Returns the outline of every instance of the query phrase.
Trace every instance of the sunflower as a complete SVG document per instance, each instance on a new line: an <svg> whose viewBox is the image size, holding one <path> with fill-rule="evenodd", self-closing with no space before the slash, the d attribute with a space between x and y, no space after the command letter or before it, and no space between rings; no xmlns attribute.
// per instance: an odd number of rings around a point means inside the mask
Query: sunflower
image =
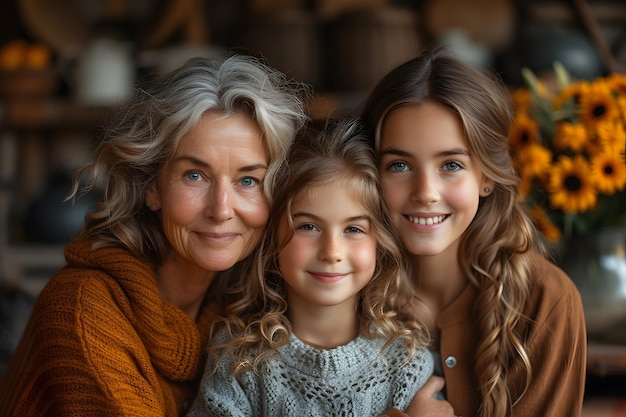
<svg viewBox="0 0 626 417"><path fill-rule="evenodd" d="M626 185L626 167L622 156L608 152L596 155L591 162L591 178L601 192L607 195L613 195L615 192L623 190Z"/></svg>
<svg viewBox="0 0 626 417"><path fill-rule="evenodd" d="M559 110L563 108L565 104L570 102L575 105L579 105L582 96L586 95L590 87L589 83L585 81L581 81L577 83L569 85L561 90L557 95L555 95L552 101L554 111L555 110Z"/></svg>
<svg viewBox="0 0 626 417"><path fill-rule="evenodd" d="M606 77L606 81L609 85L612 92L617 95L622 95L626 96L626 74L612 73Z"/></svg>
<svg viewBox="0 0 626 417"><path fill-rule="evenodd" d="M619 96L615 98L616 105L618 109L620 116L622 120L626 120L626 95L624 96Z"/></svg>
<svg viewBox="0 0 626 417"><path fill-rule="evenodd" d="M580 96L580 114L582 121L591 127L600 123L614 120L619 114L619 110L614 101L610 85L606 82L602 82L598 80L590 86L586 92Z"/></svg>
<svg viewBox="0 0 626 417"><path fill-rule="evenodd" d="M538 123L527 114L523 113L517 113L513 122L510 126L509 133L509 140L510 146L514 149L520 149L530 144L538 142Z"/></svg>
<svg viewBox="0 0 626 417"><path fill-rule="evenodd" d="M530 213L534 223L540 233L546 237L549 241L553 242L557 242L561 238L561 234L560 229L553 224L550 220L546 213L540 206L534 206L530 209Z"/></svg>
<svg viewBox="0 0 626 417"><path fill-rule="evenodd" d="M562 240L574 236L583 236L601 227L626 226L626 215L624 211L626 195L626 74L614 74L589 81L572 80L562 65L555 64L556 83L548 84L554 89L547 93L538 89L542 81L525 68L522 73L527 87L517 94L515 99L516 125L508 131L512 158L520 179L518 194L523 201L531 207L531 213L538 229L550 240Z"/></svg>
<svg viewBox="0 0 626 417"><path fill-rule="evenodd" d="M583 124L574 124L567 122L562 122L558 123L554 143L555 147L558 149L564 150L568 148L575 152L580 152L589 140L587 130Z"/></svg>
<svg viewBox="0 0 626 417"><path fill-rule="evenodd" d="M585 158L579 155L572 158L565 156L561 156L555 165L551 170L547 189L550 194L550 204L553 209L561 209L566 212L584 212L595 207L597 200L597 194L590 177L591 170Z"/></svg>
<svg viewBox="0 0 626 417"><path fill-rule="evenodd" d="M519 150L517 155L516 162L517 168L522 177L544 177L549 172L552 161L552 152L548 149L538 144L531 144Z"/></svg>
<svg viewBox="0 0 626 417"><path fill-rule="evenodd" d="M534 177L524 176L520 175L520 181L519 185L518 194L522 199L525 199L529 195L533 188Z"/></svg>
<svg viewBox="0 0 626 417"><path fill-rule="evenodd" d="M511 94L511 99L514 106L517 111L525 113L529 111L532 105L532 101L533 99L532 94L528 89L521 89L514 90Z"/></svg>
<svg viewBox="0 0 626 417"><path fill-rule="evenodd" d="M599 124L596 131L600 140L601 145L605 148L619 152L624 150L626 143L626 130L624 124L618 120L612 121Z"/></svg>

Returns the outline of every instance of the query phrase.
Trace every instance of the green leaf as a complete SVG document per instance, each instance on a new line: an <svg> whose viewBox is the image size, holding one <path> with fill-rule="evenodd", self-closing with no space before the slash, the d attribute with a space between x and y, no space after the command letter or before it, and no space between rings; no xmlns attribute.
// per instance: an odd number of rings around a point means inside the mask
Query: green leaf
<svg viewBox="0 0 626 417"><path fill-rule="evenodd" d="M553 66L557 81L560 91L570 85L570 76L566 69L559 61L554 61Z"/></svg>

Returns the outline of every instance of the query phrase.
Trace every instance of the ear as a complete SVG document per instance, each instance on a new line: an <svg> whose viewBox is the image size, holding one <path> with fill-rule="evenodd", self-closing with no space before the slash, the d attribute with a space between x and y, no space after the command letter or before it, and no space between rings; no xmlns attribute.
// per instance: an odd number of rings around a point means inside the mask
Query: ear
<svg viewBox="0 0 626 417"><path fill-rule="evenodd" d="M479 193L480 197L485 197L492 193L494 189L495 183L494 181L484 176L481 182Z"/></svg>
<svg viewBox="0 0 626 417"><path fill-rule="evenodd" d="M150 183L146 189L145 194L145 204L148 209L154 211L158 211L161 207L161 199L157 181L155 180Z"/></svg>

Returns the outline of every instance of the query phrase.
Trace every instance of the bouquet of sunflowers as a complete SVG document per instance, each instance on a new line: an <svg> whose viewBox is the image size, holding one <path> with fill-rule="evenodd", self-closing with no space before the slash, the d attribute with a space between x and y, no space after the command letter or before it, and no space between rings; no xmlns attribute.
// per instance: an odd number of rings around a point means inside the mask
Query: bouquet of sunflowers
<svg viewBox="0 0 626 417"><path fill-rule="evenodd" d="M551 89L528 69L522 70L526 86L511 92L515 108L515 119L511 126L509 137L514 163L521 178L521 197L526 200L539 230L552 242L572 236L583 236L603 227L626 225L626 164L625 157L626 135L626 74L613 74L590 81L572 81L563 67L556 62L554 69L556 77L555 87Z"/></svg>

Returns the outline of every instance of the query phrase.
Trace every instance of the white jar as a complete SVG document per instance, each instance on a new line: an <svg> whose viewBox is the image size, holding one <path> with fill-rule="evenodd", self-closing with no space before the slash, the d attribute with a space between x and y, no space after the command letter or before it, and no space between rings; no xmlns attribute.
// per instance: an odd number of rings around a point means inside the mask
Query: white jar
<svg viewBox="0 0 626 417"><path fill-rule="evenodd" d="M76 83L76 96L78 101L85 104L106 105L120 104L126 101L132 96L135 79L135 64L132 53L132 43L124 42L111 39L99 38L89 42L78 59Z"/></svg>

